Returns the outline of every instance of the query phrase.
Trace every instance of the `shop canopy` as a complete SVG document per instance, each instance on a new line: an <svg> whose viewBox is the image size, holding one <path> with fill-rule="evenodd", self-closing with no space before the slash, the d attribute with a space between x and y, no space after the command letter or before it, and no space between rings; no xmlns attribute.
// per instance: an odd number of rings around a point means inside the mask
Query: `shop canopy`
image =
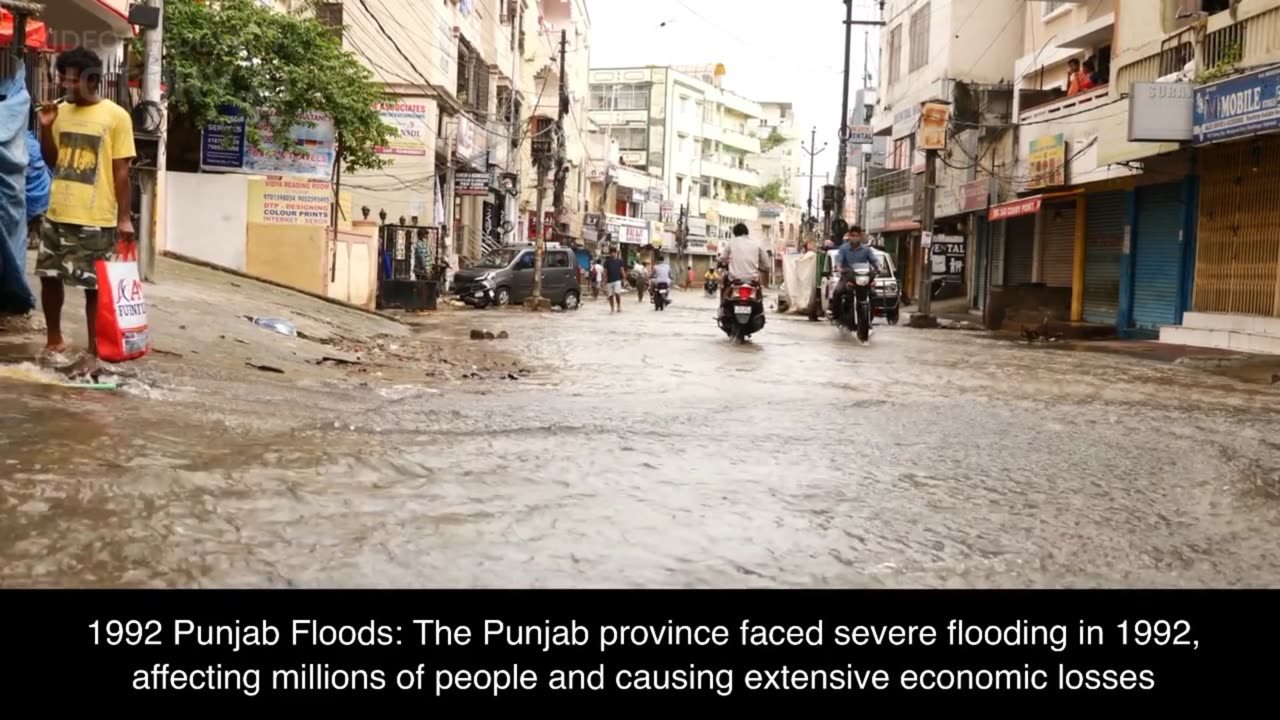
<svg viewBox="0 0 1280 720"><path fill-rule="evenodd" d="M991 206L988 210L988 220L993 221L1004 220L1025 215L1033 215L1039 212L1044 201L1062 198L1072 197L1082 194L1082 189L1031 196L1014 200Z"/></svg>
<svg viewBox="0 0 1280 720"><path fill-rule="evenodd" d="M47 48L47 33L45 24L29 18L26 23L26 47L39 50ZM14 40L15 22L14 16L8 10L0 10L0 46L11 46Z"/></svg>

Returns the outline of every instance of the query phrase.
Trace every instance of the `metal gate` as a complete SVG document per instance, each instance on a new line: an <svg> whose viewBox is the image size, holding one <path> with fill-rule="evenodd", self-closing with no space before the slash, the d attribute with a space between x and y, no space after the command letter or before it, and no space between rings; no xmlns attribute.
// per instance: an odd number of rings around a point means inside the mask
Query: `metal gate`
<svg viewBox="0 0 1280 720"><path fill-rule="evenodd" d="M1047 287L1071 287L1073 279L1074 245L1075 234L1076 202L1048 204L1042 209L1041 279Z"/></svg>
<svg viewBox="0 0 1280 720"><path fill-rule="evenodd" d="M1261 138L1254 141L1230 143L1201 150L1202 168L1194 284L1194 309L1203 312L1217 312L1280 317L1280 204L1276 190L1280 185L1280 139Z"/></svg>
<svg viewBox="0 0 1280 720"><path fill-rule="evenodd" d="M1113 324L1117 321L1119 306L1119 293L1125 217L1125 193L1121 191L1087 195L1086 256L1084 297L1084 320L1088 322Z"/></svg>
<svg viewBox="0 0 1280 720"><path fill-rule="evenodd" d="M1133 321L1135 327L1144 330L1158 330L1161 326L1178 324L1178 303L1182 264L1183 219L1185 214L1183 205L1181 184L1175 183L1141 188L1137 190L1137 217L1134 246Z"/></svg>
<svg viewBox="0 0 1280 720"><path fill-rule="evenodd" d="M1006 252L1005 274L1007 287L1031 283L1033 279L1035 216L1031 215L1011 219L1006 222L1005 244Z"/></svg>
<svg viewBox="0 0 1280 720"><path fill-rule="evenodd" d="M379 230L379 262L377 304L379 308L396 307L408 310L435 310L439 283L434 279L442 275L442 266L437 262L433 267L432 258L443 258L439 229L413 225L382 225Z"/></svg>

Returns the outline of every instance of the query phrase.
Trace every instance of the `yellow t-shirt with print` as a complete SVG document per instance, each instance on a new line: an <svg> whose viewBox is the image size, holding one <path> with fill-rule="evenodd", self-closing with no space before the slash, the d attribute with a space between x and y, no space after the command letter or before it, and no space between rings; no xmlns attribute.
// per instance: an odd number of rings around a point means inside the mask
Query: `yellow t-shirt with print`
<svg viewBox="0 0 1280 720"><path fill-rule="evenodd" d="M115 228L118 221L118 209L112 164L115 160L135 157L135 149L131 119L127 111L112 101L104 99L92 105L80 106L69 103L61 104L52 128L53 138L58 150L57 164L54 168L49 207L46 216L54 222L87 226Z"/></svg>

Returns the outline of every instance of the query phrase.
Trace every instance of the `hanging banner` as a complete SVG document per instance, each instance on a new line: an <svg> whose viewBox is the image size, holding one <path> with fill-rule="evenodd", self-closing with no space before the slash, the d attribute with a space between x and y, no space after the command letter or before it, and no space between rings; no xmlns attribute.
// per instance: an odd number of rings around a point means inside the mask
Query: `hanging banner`
<svg viewBox="0 0 1280 720"><path fill-rule="evenodd" d="M301 177L327 181L331 178L336 155L335 130L331 119L321 113L306 113L300 118L312 126L298 125L291 128L285 136L276 137L268 124L259 123L260 147L255 148L248 141L247 124L250 120L236 108L224 107L218 120L202 129L201 148L201 169L205 171Z"/></svg>

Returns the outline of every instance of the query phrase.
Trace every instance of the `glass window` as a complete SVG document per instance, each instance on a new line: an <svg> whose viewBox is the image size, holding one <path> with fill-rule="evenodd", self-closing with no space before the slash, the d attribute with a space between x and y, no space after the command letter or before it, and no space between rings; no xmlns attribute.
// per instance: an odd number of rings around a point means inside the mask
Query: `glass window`
<svg viewBox="0 0 1280 720"><path fill-rule="evenodd" d="M929 61L929 43L931 7L928 2L912 14L910 21L911 46L909 71L913 72L927 65Z"/></svg>
<svg viewBox="0 0 1280 720"><path fill-rule="evenodd" d="M565 268L570 267L569 257L568 253L561 251L553 251L546 254L545 258L547 262L547 266L551 268Z"/></svg>
<svg viewBox="0 0 1280 720"><path fill-rule="evenodd" d="M902 34L902 26L899 25L891 29L888 47L889 58L888 60L889 68L888 79L890 84L897 83L901 77Z"/></svg>

